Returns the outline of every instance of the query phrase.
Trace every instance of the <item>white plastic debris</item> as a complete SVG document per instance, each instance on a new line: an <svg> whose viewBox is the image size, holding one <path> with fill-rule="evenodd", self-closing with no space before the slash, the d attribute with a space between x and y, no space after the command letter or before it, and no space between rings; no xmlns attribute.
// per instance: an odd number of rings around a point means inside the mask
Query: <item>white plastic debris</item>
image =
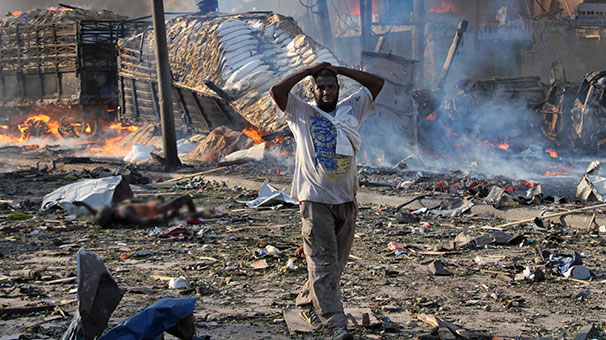
<svg viewBox="0 0 606 340"><path fill-rule="evenodd" d="M606 178L599 175L601 162L596 160L590 163L586 170L584 175L577 187L576 196L579 199L583 201L594 201L594 200L606 202Z"/></svg>
<svg viewBox="0 0 606 340"><path fill-rule="evenodd" d="M181 276L176 278L171 278L169 282L169 288L172 289L186 289L190 287L189 281L185 278Z"/></svg>
<svg viewBox="0 0 606 340"><path fill-rule="evenodd" d="M289 195L283 190L279 190L269 185L269 180L266 179L260 188L257 199L250 201L241 201L237 200L236 202L248 205L250 207L255 207L275 205L285 203L295 205L299 204Z"/></svg>
<svg viewBox="0 0 606 340"><path fill-rule="evenodd" d="M151 156L151 152L154 151L155 147L151 145L138 144L136 143L132 145L132 149L130 153L125 156L123 160L126 162L134 162L141 161L147 159Z"/></svg>
<svg viewBox="0 0 606 340"><path fill-rule="evenodd" d="M265 247L265 251L266 249L268 255L277 256L281 255L280 254L280 250L274 246L272 245L268 245Z"/></svg>
<svg viewBox="0 0 606 340"><path fill-rule="evenodd" d="M289 259L286 264L283 268L288 271L293 271L295 269L294 260L293 258L289 258Z"/></svg>
<svg viewBox="0 0 606 340"><path fill-rule="evenodd" d="M63 209L70 214L84 213L85 209L76 207L71 203L74 201L82 201L96 209L107 205L111 205L114 200L118 201L133 197L132 191L128 183L120 176L113 176L97 179L84 179L57 189L44 197L40 210L43 211L58 205Z"/></svg>
<svg viewBox="0 0 606 340"><path fill-rule="evenodd" d="M265 142L256 145L248 149L242 150L237 151L225 156L224 158L220 160L220 163L225 162L234 162L240 160L252 160L259 161L263 159L266 146Z"/></svg>

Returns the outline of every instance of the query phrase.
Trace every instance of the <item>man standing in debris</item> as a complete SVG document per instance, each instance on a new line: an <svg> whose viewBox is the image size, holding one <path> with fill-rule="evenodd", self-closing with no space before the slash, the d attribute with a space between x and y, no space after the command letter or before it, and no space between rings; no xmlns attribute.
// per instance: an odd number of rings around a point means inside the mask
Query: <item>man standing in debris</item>
<svg viewBox="0 0 606 340"><path fill-rule="evenodd" d="M383 79L368 73L343 67L333 66L328 63L320 63L288 76L270 88L270 92L278 108L278 117L285 117L296 141L296 157L291 196L299 201L302 220L303 246L308 266L308 279L295 301L302 315L314 330L320 329L324 323L331 332L334 340L354 339L346 330L347 318L343 311L339 282L351 249L357 215L357 203L355 197L358 188L356 158L361 141L358 129L365 119L375 113L374 101L383 87ZM290 93L291 88L308 76L313 77L311 90L317 105L311 105ZM339 89L337 75L343 75L360 83L363 87L357 92L338 103Z"/></svg>

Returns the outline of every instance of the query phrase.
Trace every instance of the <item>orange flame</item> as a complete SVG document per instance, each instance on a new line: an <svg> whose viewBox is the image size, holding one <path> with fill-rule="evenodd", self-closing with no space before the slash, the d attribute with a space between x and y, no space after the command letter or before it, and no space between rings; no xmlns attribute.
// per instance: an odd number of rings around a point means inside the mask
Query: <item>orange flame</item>
<svg viewBox="0 0 606 340"><path fill-rule="evenodd" d="M350 9L349 15L352 16L360 16L361 11L360 10L360 5L359 1L354 1L353 5ZM378 1L376 0L372 0L371 7L371 11L374 16L378 15Z"/></svg>
<svg viewBox="0 0 606 340"><path fill-rule="evenodd" d="M430 113L426 118L428 120L436 120L437 117L432 114L434 113Z"/></svg>
<svg viewBox="0 0 606 340"><path fill-rule="evenodd" d="M7 130L8 128L8 126L6 125L0 125L0 129L4 129Z"/></svg>
<svg viewBox="0 0 606 340"><path fill-rule="evenodd" d="M124 125L120 122L114 122L116 123L112 123L109 127L109 129L122 130L126 130L130 132L133 132L137 130L139 128L136 126L130 126Z"/></svg>
<svg viewBox="0 0 606 340"><path fill-rule="evenodd" d="M247 127L241 131L247 136L253 140L256 144L259 144L265 142L265 141L262 137L263 134L262 131L252 125Z"/></svg>
<svg viewBox="0 0 606 340"><path fill-rule="evenodd" d="M524 185L528 187L529 188L533 188L534 186L534 184L530 182L526 181L524 181Z"/></svg>
<svg viewBox="0 0 606 340"><path fill-rule="evenodd" d="M560 170L552 171L547 170L544 175L547 176L561 176L568 175L568 172L564 170Z"/></svg>
<svg viewBox="0 0 606 340"><path fill-rule="evenodd" d="M52 6L47 9L47 10L57 13L67 11L71 11L74 9L68 8L57 8Z"/></svg>
<svg viewBox="0 0 606 340"><path fill-rule="evenodd" d="M20 142L24 142L29 139L31 133L31 129L36 128L45 128L45 131L40 131L45 135L51 134L59 139L60 136L58 132L59 124L57 121L51 121L50 116L43 114L39 114L32 116L28 117L26 121L23 124L19 124L18 127L21 132L21 137L17 140Z"/></svg>
<svg viewBox="0 0 606 340"><path fill-rule="evenodd" d="M448 1L444 0L433 0L434 3L428 11L428 12L433 13L445 13L450 11L451 12L455 13L457 12L455 6L455 5Z"/></svg>
<svg viewBox="0 0 606 340"><path fill-rule="evenodd" d="M20 10L12 12L7 12L7 16L18 16L22 14L24 12L22 11L18 11Z"/></svg>
<svg viewBox="0 0 606 340"><path fill-rule="evenodd" d="M497 147L500 149L504 150L508 150L509 146L508 144L504 143L502 144L497 144Z"/></svg>
<svg viewBox="0 0 606 340"><path fill-rule="evenodd" d="M125 148L118 143L123 139L123 136L116 136L118 137L111 138L104 141L100 147L96 148L91 148L90 151L92 153L104 155L109 156L124 156L126 155L131 151L127 148Z"/></svg>
<svg viewBox="0 0 606 340"><path fill-rule="evenodd" d="M546 150L545 149L545 153L549 153L549 155L553 158L557 158L558 156L557 152L550 148Z"/></svg>
<svg viewBox="0 0 606 340"><path fill-rule="evenodd" d="M446 132L450 135L457 136L459 136L459 134L455 132L450 131L450 129L448 128L446 128Z"/></svg>
<svg viewBox="0 0 606 340"><path fill-rule="evenodd" d="M31 145L27 145L23 147L23 150L29 151L30 150L37 150L41 148L38 144L29 144Z"/></svg>

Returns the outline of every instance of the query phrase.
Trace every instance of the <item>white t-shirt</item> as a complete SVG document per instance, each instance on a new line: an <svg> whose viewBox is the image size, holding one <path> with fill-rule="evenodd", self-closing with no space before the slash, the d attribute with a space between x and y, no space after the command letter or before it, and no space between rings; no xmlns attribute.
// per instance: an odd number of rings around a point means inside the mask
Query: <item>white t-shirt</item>
<svg viewBox="0 0 606 340"><path fill-rule="evenodd" d="M286 119L295 139L296 145L296 155L291 196L299 201L311 201L329 204L340 204L353 201L358 187L356 158L335 154L337 132L333 124L314 109L312 105L289 93L287 108L284 112L277 110L278 117ZM352 108L349 112L358 122L357 131L366 118L376 113L375 106L371 93L366 87L362 87L360 90L338 103L337 108L346 105ZM328 113L334 116L335 111Z"/></svg>

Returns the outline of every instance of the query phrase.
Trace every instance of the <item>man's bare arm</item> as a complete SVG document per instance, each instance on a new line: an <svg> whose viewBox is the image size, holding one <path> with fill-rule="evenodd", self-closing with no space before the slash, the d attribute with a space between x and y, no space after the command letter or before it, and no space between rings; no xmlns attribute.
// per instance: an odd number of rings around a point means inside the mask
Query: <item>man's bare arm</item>
<svg viewBox="0 0 606 340"><path fill-rule="evenodd" d="M331 64L323 62L325 63L319 63L295 73L289 75L284 78L270 88L270 93L276 104L280 109L280 110L285 111L288 103L288 95L291 90L295 85L308 76L311 76L330 65Z"/></svg>
<svg viewBox="0 0 606 340"><path fill-rule="evenodd" d="M384 79L366 72L343 67L339 67L329 66L328 69L332 69L338 74L343 75L352 79L358 82L362 85L369 89L373 97L374 101L382 89L384 84Z"/></svg>

